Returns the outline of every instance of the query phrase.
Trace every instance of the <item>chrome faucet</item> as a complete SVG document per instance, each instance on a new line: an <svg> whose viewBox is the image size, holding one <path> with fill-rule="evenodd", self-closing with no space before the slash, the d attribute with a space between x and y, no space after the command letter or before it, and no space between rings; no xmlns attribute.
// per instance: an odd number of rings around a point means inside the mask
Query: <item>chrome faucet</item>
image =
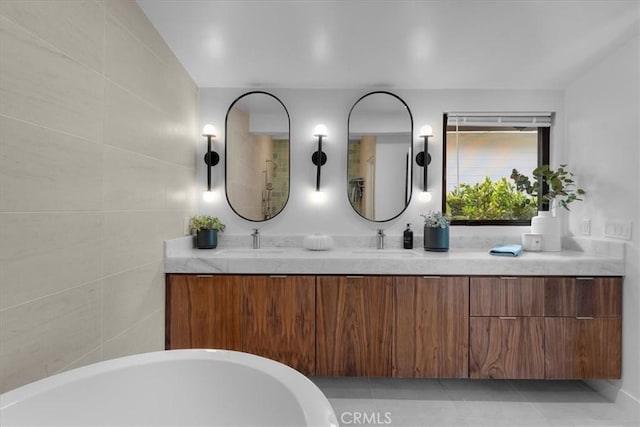
<svg viewBox="0 0 640 427"><path fill-rule="evenodd" d="M377 234L377 249L384 249L384 239L385 235L383 229L378 229Z"/></svg>
<svg viewBox="0 0 640 427"><path fill-rule="evenodd" d="M253 233L251 234L252 238L252 248L255 249L259 249L260 247L260 236L259 231L256 227L254 230L253 228Z"/></svg>

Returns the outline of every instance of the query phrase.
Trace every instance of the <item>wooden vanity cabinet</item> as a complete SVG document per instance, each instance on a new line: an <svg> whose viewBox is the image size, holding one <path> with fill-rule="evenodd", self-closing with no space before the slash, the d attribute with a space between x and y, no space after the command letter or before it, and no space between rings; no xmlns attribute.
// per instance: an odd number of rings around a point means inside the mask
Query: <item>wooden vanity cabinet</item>
<svg viewBox="0 0 640 427"><path fill-rule="evenodd" d="M201 348L215 348L242 351L241 329L241 300L242 276L174 274L169 274L166 279L165 349Z"/></svg>
<svg viewBox="0 0 640 427"><path fill-rule="evenodd" d="M316 374L322 376L392 376L392 342L393 278L389 276L317 276L316 363Z"/></svg>
<svg viewBox="0 0 640 427"><path fill-rule="evenodd" d="M315 375L315 276L194 275L171 274L167 276L166 292L166 349L189 348L213 348L243 351L279 361L309 375Z"/></svg>
<svg viewBox="0 0 640 427"><path fill-rule="evenodd" d="M292 276L168 274L166 284L166 348L214 348L244 351L280 361L308 375L449 378L551 379L616 379L621 375L622 277L582 277L351 276Z"/></svg>
<svg viewBox="0 0 640 427"><path fill-rule="evenodd" d="M471 277L470 282L469 358L469 377L474 378L527 379L544 379L544 279L539 277Z"/></svg>
<svg viewBox="0 0 640 427"><path fill-rule="evenodd" d="M409 276L394 277L393 328L393 361L392 372L394 377L460 378L468 378L468 337L469 315L469 277Z"/></svg>
<svg viewBox="0 0 640 427"><path fill-rule="evenodd" d="M243 351L279 361L307 375L315 375L315 276L246 276L242 282L242 347Z"/></svg>
<svg viewBox="0 0 640 427"><path fill-rule="evenodd" d="M622 279L618 277L610 278L605 277L589 278L554 278L545 278L545 378L551 379L621 378L621 333Z"/></svg>

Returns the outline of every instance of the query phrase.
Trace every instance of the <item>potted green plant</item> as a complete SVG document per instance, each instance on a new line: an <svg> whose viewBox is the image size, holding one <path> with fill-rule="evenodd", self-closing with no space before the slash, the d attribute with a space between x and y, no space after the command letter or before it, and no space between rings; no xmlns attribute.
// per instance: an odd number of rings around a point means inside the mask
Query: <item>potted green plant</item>
<svg viewBox="0 0 640 427"><path fill-rule="evenodd" d="M445 252L449 250L449 218L439 212L430 211L429 213L420 215L424 218L424 242L423 244L424 250L428 251Z"/></svg>
<svg viewBox="0 0 640 427"><path fill-rule="evenodd" d="M225 228L225 224L222 223L219 218L207 215L193 216L190 222L190 228L192 232L196 234L196 247L199 249L213 249L217 247L217 232L223 232Z"/></svg>
<svg viewBox="0 0 640 427"><path fill-rule="evenodd" d="M517 190L525 192L536 199L540 196L540 200L543 205L543 211L549 210L550 205L555 204L569 211L568 205L576 201L582 201L581 197L587 193L582 189L577 187L573 179L574 174L568 170L566 164L561 164L557 170L553 170L547 165L543 165L536 168L532 173L533 177L533 181L527 176L520 173L515 169L512 170L511 179L515 182ZM544 183L548 189L547 193L542 193Z"/></svg>
<svg viewBox="0 0 640 427"><path fill-rule="evenodd" d="M542 235L542 251L561 251L561 225L559 219L551 208L559 206L569 211L568 205L576 201L582 201L581 197L587 193L576 185L573 178L574 174L568 170L566 164L561 164L559 168L554 170L547 165L538 166L533 172L533 182L528 176L524 175L513 169L511 176L515 183L518 190L533 196L534 200L540 200L542 209L531 220L531 233ZM543 192L545 185L548 192Z"/></svg>

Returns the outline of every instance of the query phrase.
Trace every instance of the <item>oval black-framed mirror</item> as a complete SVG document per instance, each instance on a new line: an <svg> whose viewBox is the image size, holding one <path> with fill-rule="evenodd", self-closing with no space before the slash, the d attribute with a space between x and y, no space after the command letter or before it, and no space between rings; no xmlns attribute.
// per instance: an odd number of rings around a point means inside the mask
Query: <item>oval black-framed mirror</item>
<svg viewBox="0 0 640 427"><path fill-rule="evenodd" d="M280 214L288 202L290 190L290 116L283 102L272 94L262 91L250 91L236 98L227 111L225 122L225 185L227 201L234 213L247 220L257 222L266 221Z"/></svg>
<svg viewBox="0 0 640 427"><path fill-rule="evenodd" d="M393 93L385 91L375 91L366 94L357 100L349 112L348 123L347 186L349 202L354 210L365 219L376 222L385 222L396 218L405 211L411 199L412 187L413 118L410 109L403 99Z"/></svg>

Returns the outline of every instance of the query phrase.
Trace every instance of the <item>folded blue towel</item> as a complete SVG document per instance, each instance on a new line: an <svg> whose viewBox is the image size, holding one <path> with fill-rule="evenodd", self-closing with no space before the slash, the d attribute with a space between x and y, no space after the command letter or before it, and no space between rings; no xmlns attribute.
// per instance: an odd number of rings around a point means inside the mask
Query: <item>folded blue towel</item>
<svg viewBox="0 0 640 427"><path fill-rule="evenodd" d="M516 257L522 253L522 246L519 244L507 244L505 245L498 245L492 248L489 252L491 255L504 256L509 256Z"/></svg>

